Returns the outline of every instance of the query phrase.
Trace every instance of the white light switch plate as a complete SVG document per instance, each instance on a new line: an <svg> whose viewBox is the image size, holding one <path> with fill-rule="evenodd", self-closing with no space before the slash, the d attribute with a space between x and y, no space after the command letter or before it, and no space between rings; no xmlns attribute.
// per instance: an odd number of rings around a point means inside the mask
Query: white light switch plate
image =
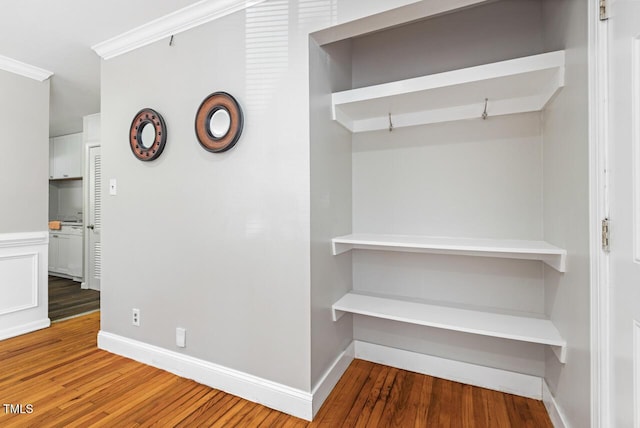
<svg viewBox="0 0 640 428"><path fill-rule="evenodd" d="M109 182L109 194L112 195L116 195L117 193L117 183L115 178L111 178Z"/></svg>

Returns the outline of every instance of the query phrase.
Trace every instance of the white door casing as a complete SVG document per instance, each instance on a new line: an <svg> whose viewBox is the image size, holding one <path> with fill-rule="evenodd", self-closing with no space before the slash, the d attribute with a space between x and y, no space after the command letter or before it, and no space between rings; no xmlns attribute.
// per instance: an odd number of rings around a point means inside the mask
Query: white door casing
<svg viewBox="0 0 640 428"><path fill-rule="evenodd" d="M607 32L609 62L608 77L608 131L607 135L608 205L610 221L609 285L610 295L609 315L611 372L610 381L610 410L611 426L640 428L638 409L640 405L640 386L637 381L640 369L640 355L635 351L638 334L637 327L640 320L640 0L618 0L609 2Z"/></svg>

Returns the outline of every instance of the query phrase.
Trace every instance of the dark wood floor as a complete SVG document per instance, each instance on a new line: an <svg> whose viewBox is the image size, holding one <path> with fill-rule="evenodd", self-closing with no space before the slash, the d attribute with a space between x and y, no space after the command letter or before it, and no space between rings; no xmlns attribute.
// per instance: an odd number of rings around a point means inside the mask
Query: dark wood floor
<svg viewBox="0 0 640 428"><path fill-rule="evenodd" d="M152 426L165 427L351 427L553 427L541 402L448 381L359 360L353 362L330 395L312 423L285 414L171 374L95 348L99 325L98 312L57 323L50 328L0 342L0 403L23 405L23 414L0 411L0 427L84 427L93 426L116 427Z"/></svg>
<svg viewBox="0 0 640 428"><path fill-rule="evenodd" d="M53 276L49 276L48 280L49 284L49 317L51 321L55 321L85 313L98 310L100 306L100 295L99 291L85 289L81 289L80 283L67 279Z"/></svg>

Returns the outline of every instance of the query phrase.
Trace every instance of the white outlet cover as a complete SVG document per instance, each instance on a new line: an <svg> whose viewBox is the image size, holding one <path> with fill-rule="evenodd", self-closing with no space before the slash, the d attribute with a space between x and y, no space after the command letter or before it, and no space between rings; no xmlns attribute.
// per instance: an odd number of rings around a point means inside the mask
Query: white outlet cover
<svg viewBox="0 0 640 428"><path fill-rule="evenodd" d="M183 348L187 347L186 346L186 329L177 327L179 328L176 328L176 346Z"/></svg>

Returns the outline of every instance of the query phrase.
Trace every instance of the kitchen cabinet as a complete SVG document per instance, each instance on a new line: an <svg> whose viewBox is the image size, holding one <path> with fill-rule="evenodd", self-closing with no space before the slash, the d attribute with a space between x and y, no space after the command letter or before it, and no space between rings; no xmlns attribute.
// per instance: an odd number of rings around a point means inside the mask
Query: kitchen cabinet
<svg viewBox="0 0 640 428"><path fill-rule="evenodd" d="M82 133L76 133L52 138L50 148L50 160L49 164L50 170L49 179L63 179L82 178Z"/></svg>
<svg viewBox="0 0 640 428"><path fill-rule="evenodd" d="M49 250L49 273L54 275L58 274L65 277L81 280L83 276L83 259L82 254L83 230L81 225L74 226L64 226L58 231L50 231Z"/></svg>

